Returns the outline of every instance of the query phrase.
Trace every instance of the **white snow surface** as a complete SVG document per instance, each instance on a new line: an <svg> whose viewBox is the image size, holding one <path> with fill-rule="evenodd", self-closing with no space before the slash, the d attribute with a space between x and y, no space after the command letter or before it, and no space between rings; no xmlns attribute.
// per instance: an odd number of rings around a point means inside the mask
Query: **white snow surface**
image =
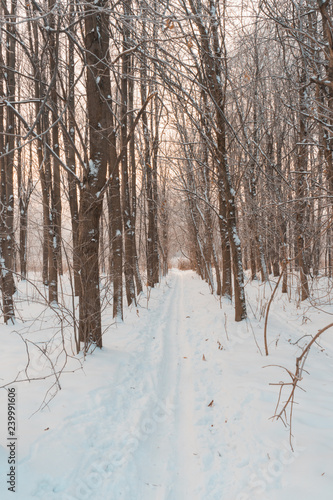
<svg viewBox="0 0 333 500"><path fill-rule="evenodd" d="M333 488L333 352L332 330L328 330L310 352L301 386L306 392L297 390L293 417L294 453L289 447L289 428L271 419L277 402L279 386L269 384L288 379L288 375L279 365L294 369L296 357L310 337L305 337L297 344L293 344L304 335L312 335L332 320L333 308L328 300L315 309L306 302L297 307L290 297L278 293L272 305L268 323L269 357L263 355L264 312L274 284L246 283L250 319L235 324L233 305L210 294L208 286L191 271L180 271L173 269L161 285L150 291L148 304L144 294L137 306L126 310L124 322L115 324L111 316L111 307L105 310L103 317L105 331L102 350L97 349L83 360L81 355L69 358L60 380L61 388L44 409L37 411L55 379L15 383L17 394L17 486L15 494L7 491L7 390L0 390L0 498L20 500L40 499L45 500L294 500L331 500ZM26 365L26 350L21 337L37 343L53 337L51 358L59 367L65 358L59 352L61 332L71 355L70 339L71 329L65 322L63 331L56 313L37 302L29 305L22 299L20 315L27 321L18 320L15 326L1 326L0 384L10 383ZM46 362L38 350L31 353L30 378L49 373Z"/></svg>

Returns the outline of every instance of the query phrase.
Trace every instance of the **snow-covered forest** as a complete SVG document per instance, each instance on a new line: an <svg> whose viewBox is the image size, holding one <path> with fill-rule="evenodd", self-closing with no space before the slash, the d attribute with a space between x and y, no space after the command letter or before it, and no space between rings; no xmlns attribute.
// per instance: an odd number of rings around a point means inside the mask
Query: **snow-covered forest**
<svg viewBox="0 0 333 500"><path fill-rule="evenodd" d="M333 485L333 202L333 1L326 0L0 0L0 341L0 498L24 500L331 500Z"/></svg>

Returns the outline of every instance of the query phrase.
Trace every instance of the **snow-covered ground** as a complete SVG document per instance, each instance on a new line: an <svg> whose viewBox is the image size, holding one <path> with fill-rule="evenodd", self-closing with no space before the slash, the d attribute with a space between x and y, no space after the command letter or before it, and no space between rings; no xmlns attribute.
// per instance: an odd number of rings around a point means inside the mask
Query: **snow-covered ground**
<svg viewBox="0 0 333 500"><path fill-rule="evenodd" d="M307 302L298 307L290 297L277 293L268 321L269 357L263 355L264 312L274 284L247 283L249 321L235 324L232 305L210 294L207 285L192 272L173 270L160 286L150 291L149 304L143 295L137 307L126 310L124 323L113 324L109 308L104 311L104 347L83 360L81 356L71 356L69 317L61 323L59 316L41 304L22 302L19 306L22 318L14 327L1 326L0 385L10 382L21 369L20 379L52 375L44 380L14 383L17 394L17 490L15 494L7 490L8 457L7 438L7 390L0 390L0 498L59 500L299 500L331 500L333 488L333 343L331 330L327 331L310 353L301 385L306 392L298 390L293 415L294 453L289 448L289 429L270 418L274 413L280 387L269 384L288 379L288 375L278 364L294 371L295 357L313 334L332 321L333 308L327 295L315 308ZM50 361L58 368L67 362L60 380L61 389L52 400L56 387ZM40 352L49 338L49 361ZM30 363L26 373L27 353L25 341L29 341ZM64 344L71 357L65 359ZM324 297L324 291L314 292Z"/></svg>

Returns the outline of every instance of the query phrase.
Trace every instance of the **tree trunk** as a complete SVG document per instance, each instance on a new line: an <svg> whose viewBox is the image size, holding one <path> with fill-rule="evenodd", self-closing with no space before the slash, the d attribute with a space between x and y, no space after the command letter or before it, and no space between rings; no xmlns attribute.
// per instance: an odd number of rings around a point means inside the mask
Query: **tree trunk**
<svg viewBox="0 0 333 500"><path fill-rule="evenodd" d="M232 296L232 272L231 255L230 242L228 233L227 222L227 215L225 199L223 186L223 182L221 177L219 174L218 185L219 213L219 224L221 241L222 255L222 286L221 295L231 300Z"/></svg>
<svg viewBox="0 0 333 500"><path fill-rule="evenodd" d="M121 197L120 190L120 178L119 165L113 161L116 157L116 138L114 133L111 139L111 154L110 169L111 181L109 191L109 203L111 207L111 226L112 252L112 261L113 299L113 317L122 320L123 316L123 248L122 225Z"/></svg>
<svg viewBox="0 0 333 500"><path fill-rule="evenodd" d="M69 138L64 133L64 140L67 165L75 175L76 173L75 138L75 98L74 89L75 77L74 43L72 37L69 37L68 46L68 117L67 122L68 126ZM72 251L74 279L74 290L75 296L79 296L80 288L80 277L79 272L80 264L79 260L78 243L79 210L78 205L77 188L74 176L68 173L68 194L71 217L72 233L72 241L73 251ZM70 25L74 21L75 15L73 2L70 5ZM69 28L72 32L74 28Z"/></svg>
<svg viewBox="0 0 333 500"><path fill-rule="evenodd" d="M87 101L87 111L89 130L89 159L84 176L81 189L79 217L79 245L81 285L79 299L80 312L79 329L79 337L87 350L91 343L95 343L98 347L102 347L102 329L99 276L99 223L102 210L102 199L99 194L105 183L106 179L108 156L108 108L107 101L111 96L110 74L109 67L107 63L109 46L108 22L109 18L105 8L107 1L101 0L100 1L86 4L85 27L85 43L87 64L86 77Z"/></svg>
<svg viewBox="0 0 333 500"><path fill-rule="evenodd" d="M33 183L32 176L32 143L30 143L29 152L29 157L27 179L24 167L22 169L22 150L20 147L20 140L18 144L17 173L17 185L19 204L19 251L20 271L21 279L25 280L27 276L27 255L28 217L28 210ZM20 126L18 131L20 137Z"/></svg>
<svg viewBox="0 0 333 500"><path fill-rule="evenodd" d="M123 216L124 254L124 270L126 294L128 306L135 302L134 267L133 234L132 220L130 202L130 193L128 169L128 156L127 139L128 129L127 125L128 121L128 88L129 60L129 54L125 52L129 49L128 41L130 35L128 26L131 0L125 0L124 5L123 42L122 72L121 79L121 137L122 159L121 165L122 167L122 198Z"/></svg>
<svg viewBox="0 0 333 500"><path fill-rule="evenodd" d="M14 261L14 208L13 175L15 140L15 117L14 112L11 106L6 106L6 127L4 127L4 116L0 117L0 136L4 132L4 140L2 150L8 153L2 158L1 165L1 221L0 225L1 267L1 280L3 299L3 312L5 324L14 323L15 317L13 298L15 291L15 287L13 275ZM7 20L6 59L6 69L0 73L0 86L3 80L6 88L0 90L1 94L6 96L9 102L15 102L15 90L16 50L15 25L17 4L16 0L11 0L11 4L8 8L3 4ZM4 66L0 59L1 66Z"/></svg>
<svg viewBox="0 0 333 500"><path fill-rule="evenodd" d="M137 255L136 234L136 224L137 206L136 183L136 169L135 146L135 135L133 134L130 140L129 148L131 171L131 221L132 231L130 235L132 242L131 241L132 246L133 258L132 265L133 267L137 293L139 295L142 291L142 282L140 274L138 254ZM129 109L133 111L129 114L129 125L131 131L134 124L134 117L133 113L134 105L134 74L133 57L130 60L130 73L131 77L128 82L128 97Z"/></svg>
<svg viewBox="0 0 333 500"><path fill-rule="evenodd" d="M153 224L151 232L153 240L152 251L153 251L152 266L153 266L152 273L154 285L159 282L159 263L158 240L158 188L157 184L158 168L159 133L159 98L157 93L152 104L153 111L152 116L154 116L154 123L152 120L152 125L153 134L152 157L152 205L151 203L152 217L150 220Z"/></svg>
<svg viewBox="0 0 333 500"><path fill-rule="evenodd" d="M297 257L299 271L300 273L301 297L302 302L309 297L309 291L304 249L304 235L305 229L304 222L306 207L305 195L306 187L306 176L308 156L306 143L307 139L307 126L306 122L307 106L305 100L306 98L304 85L305 83L305 70L302 71L300 94L299 125L299 138L297 152L298 152L296 164L297 168L296 180L297 182L296 195L297 199L296 218Z"/></svg>

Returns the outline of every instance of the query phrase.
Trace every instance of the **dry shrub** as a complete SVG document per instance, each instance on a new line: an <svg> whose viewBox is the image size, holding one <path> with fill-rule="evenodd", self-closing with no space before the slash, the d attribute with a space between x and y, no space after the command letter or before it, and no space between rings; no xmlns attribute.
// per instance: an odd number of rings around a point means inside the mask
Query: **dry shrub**
<svg viewBox="0 0 333 500"><path fill-rule="evenodd" d="M190 260L185 258L183 258L178 260L178 269L181 270L193 270L193 266Z"/></svg>

